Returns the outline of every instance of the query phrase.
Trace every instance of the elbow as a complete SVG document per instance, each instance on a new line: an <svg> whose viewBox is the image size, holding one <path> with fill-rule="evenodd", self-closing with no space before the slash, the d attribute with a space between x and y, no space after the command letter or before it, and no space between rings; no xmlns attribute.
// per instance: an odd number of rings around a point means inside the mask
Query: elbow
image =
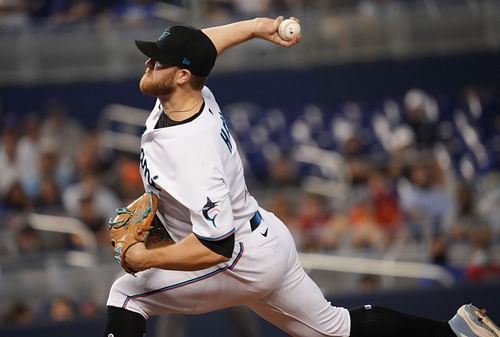
<svg viewBox="0 0 500 337"><path fill-rule="evenodd" d="M226 263L231 259L227 257L213 252L208 256L205 256L205 258L201 260L200 260L189 268L189 270L197 270L210 267L217 266L217 265Z"/></svg>
<svg viewBox="0 0 500 337"><path fill-rule="evenodd" d="M232 257L223 256L225 255L216 254L217 256L217 264L221 263L225 263L229 261L231 258Z"/></svg>

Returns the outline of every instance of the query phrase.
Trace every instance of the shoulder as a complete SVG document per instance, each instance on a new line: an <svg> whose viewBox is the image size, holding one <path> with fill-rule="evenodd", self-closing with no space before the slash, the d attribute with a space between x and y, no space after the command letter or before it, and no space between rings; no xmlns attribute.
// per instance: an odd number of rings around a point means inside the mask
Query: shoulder
<svg viewBox="0 0 500 337"><path fill-rule="evenodd" d="M206 86L204 86L204 87L202 90L202 94L205 101L209 106L216 105L218 106L217 103L216 99L212 91Z"/></svg>
<svg viewBox="0 0 500 337"><path fill-rule="evenodd" d="M147 118L145 124L146 128L150 130L153 130L157 120L162 112L159 99L156 99L153 109L152 109Z"/></svg>

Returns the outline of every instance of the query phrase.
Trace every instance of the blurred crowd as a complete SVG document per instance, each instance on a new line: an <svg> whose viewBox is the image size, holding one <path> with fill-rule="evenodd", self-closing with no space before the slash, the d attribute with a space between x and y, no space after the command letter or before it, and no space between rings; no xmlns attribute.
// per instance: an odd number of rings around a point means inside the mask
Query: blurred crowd
<svg viewBox="0 0 500 337"><path fill-rule="evenodd" d="M98 243L108 244L107 234L105 224L116 208L138 196L143 191L136 158L121 157L112 159L104 154L98 134L93 131L84 130L78 121L71 119L59 101L48 101L44 118L34 113L18 121L15 115L6 116L0 149L0 209L1 219L0 230L10 230L14 235L16 247L4 246L8 253L29 253L52 249L83 249L81 239L75 236L61 238L50 242L50 247L46 247L37 233L29 225L29 214L37 213L74 217L82 221L95 235Z"/></svg>
<svg viewBox="0 0 500 337"><path fill-rule="evenodd" d="M383 130L381 119L388 119L392 108L386 104L386 111L369 114L370 128L351 122L359 118L352 104L326 121L309 107L293 121L285 122L283 133L274 138L268 126L269 134L263 135L263 125L278 125L276 114L264 112L264 119L249 121L248 127L242 127L238 113L230 114L229 118L248 166L249 180L257 187L270 191L266 206L275 212L291 226L302 250L331 251L346 249L368 250L372 253L387 251L403 238L410 242L438 242L466 243L478 250L477 255L488 255L489 246L500 242L500 229L497 210L500 188L495 149L489 148L492 154L487 167L482 169L464 160L470 157L461 153L454 159L453 149L466 150L456 144L460 139L478 137L477 133L452 137L446 121L436 119L436 106L425 101L428 97L423 91L411 90L404 99L404 115L399 117L397 126ZM138 155L105 151L99 130L85 130L59 100L52 99L38 112L23 117L12 114L3 115L0 150L0 230L3 238L13 237L15 244L0 245L0 254L26 254L49 250L82 250L85 244L77 235L61 236L48 242L30 224L32 214L51 214L79 219L93 233L98 244L108 248L106 222L116 208L134 199L143 191L138 165ZM304 164L294 151L303 147L327 149L342 156L335 170L342 178L321 171L321 162ZM306 178L318 175L326 185L330 179L339 182L327 193L301 190ZM479 152L470 154L480 156L480 145L486 141L480 137L469 146ZM330 138L314 128L319 123L321 128L331 129ZM492 122L500 123L497 116Z"/></svg>
<svg viewBox="0 0 500 337"><path fill-rule="evenodd" d="M441 102L422 90L412 89L400 100L387 100L369 113L356 103L350 101L328 118L319 107L309 107L288 126L290 140L280 147L281 137L275 137L270 130L262 143L264 148L276 147L272 155L266 155L267 177L273 185L284 186L295 183L307 176L320 177L319 184L301 184L311 193L301 192L294 198L291 192L272 194L268 206L292 227L301 250L340 253L377 255L396 250L404 251L406 245L415 244L426 261L448 267L459 266L464 279L476 280L499 276L500 256L500 226L498 208L500 204L499 147L500 116L497 101L491 99L491 94L468 88L451 104L447 98ZM290 148L313 153L314 149L329 149L341 155L341 160L325 171L327 152L321 153L315 161L305 160ZM271 124L270 114L257 124ZM243 142L242 147L250 153L252 147ZM332 181L337 181L336 185L328 185Z"/></svg>
<svg viewBox="0 0 500 337"><path fill-rule="evenodd" d="M75 24L91 20L96 20L100 21L113 20L128 22L132 23L144 21L153 18L153 6L158 1L146 0L0 0L0 27L7 29L12 29L21 28L31 24L47 24L53 26Z"/></svg>
<svg viewBox="0 0 500 337"><path fill-rule="evenodd" d="M98 317L101 312L101 308L91 301L78 301L66 296L55 296L42 303L37 307L35 307L22 301L17 301L11 304L7 307L1 323L6 326L23 325L29 325L34 323L49 322L62 322L76 320L83 320Z"/></svg>
<svg viewBox="0 0 500 337"><path fill-rule="evenodd" d="M209 0L196 2L181 0L0 0L0 29L18 29L31 24L47 24L51 26L67 25L89 21L108 22L112 21L135 25L158 19L162 11L169 11L171 16L183 10L201 12L206 19L223 19L239 17L245 18L264 15L269 16L290 13L299 13L305 7L331 11L338 13L342 11L355 11L365 15L373 15L380 6L393 3L408 4L408 3L430 7L438 6L438 1L411 0L342 0L330 1L324 0L309 2L302 0ZM479 2L481 0L467 1L471 3Z"/></svg>
<svg viewBox="0 0 500 337"><path fill-rule="evenodd" d="M383 147L384 140L388 142L384 157L374 148L367 147L365 130L347 127L343 118L353 114L352 104L347 110L332 117L333 136L340 140L334 148L342 157L345 185L337 185L340 194L330 196L303 188L306 177L314 175L315 170L294 159L293 152L271 151L264 169L251 166L258 162L248 162L249 180L263 198L263 206L275 213L289 226L301 251L370 256L382 256L398 249L404 258L406 244L418 248L417 259L447 267L459 280L482 281L500 277L499 252L500 232L498 208L500 197L500 178L495 164L485 171L467 175L471 168L459 166L459 173L435 148L448 139L452 148L453 141L441 135L431 105L425 104L427 95L421 91L410 91L403 100L404 112L397 129L388 133L396 138L390 141L380 134L378 146ZM39 256L52 252L86 250L85 243L78 234L47 234L36 228L32 214L48 214L78 219L94 237L99 247L111 255L106 222L116 208L130 202L143 191L137 155L105 151L99 130L86 130L69 112L61 101L51 98L39 112L24 116L3 113L0 149L0 257ZM95 315L95 306L89 302L81 302L65 297L54 297L41 304L44 308L33 308L19 301L5 309L5 319L11 322L27 323L48 314L53 321ZM320 146L311 142L322 139L324 148L328 147L324 137L309 138L297 130L296 121L304 122L311 135L318 120L309 106L304 116L299 116L286 128L294 142L284 147ZM260 132L251 128L244 131L236 113L228 116L236 134L241 137L240 150L245 158L251 160L251 150L243 134L255 135ZM360 287L372 288L377 280L367 276L360 280ZM263 153L277 144L260 142ZM375 112L372 116L375 134L378 119ZM479 109L471 99L469 112ZM254 127L269 120L252 121ZM328 175L323 175L323 184L328 185ZM269 113L266 118L277 115Z"/></svg>

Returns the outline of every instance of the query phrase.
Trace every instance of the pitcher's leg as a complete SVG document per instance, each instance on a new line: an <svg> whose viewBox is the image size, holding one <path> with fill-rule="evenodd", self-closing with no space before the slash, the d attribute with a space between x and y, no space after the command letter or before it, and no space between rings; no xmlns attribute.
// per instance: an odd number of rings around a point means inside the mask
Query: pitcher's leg
<svg viewBox="0 0 500 337"><path fill-rule="evenodd" d="M145 332L146 322L145 318L141 315L137 313L120 308L107 306L106 320L103 337L143 337Z"/></svg>
<svg viewBox="0 0 500 337"><path fill-rule="evenodd" d="M389 309L381 307L367 305L367 306L350 310L351 322L351 328L350 337L398 337L402 336L413 337L419 337L423 336L434 337L456 337L448 323L443 321L438 321L399 312Z"/></svg>
<svg viewBox="0 0 500 337"><path fill-rule="evenodd" d="M262 317L285 331L292 336L310 337L323 336L349 336L350 326L350 321L348 309L333 306L327 301L319 288L302 269L298 263L291 272L291 276L286 279L281 287L267 296L259 300L246 304L253 310Z"/></svg>
<svg viewBox="0 0 500 337"><path fill-rule="evenodd" d="M235 259L226 265L220 265L196 271L182 271L155 269L151 269L138 273L134 276L126 274L115 281L111 288L107 304L111 306L126 309L140 314L147 319L152 315L175 313L176 314L192 314L208 312L237 305L243 303L247 297L251 295L252 287L248 285L243 277L235 277L233 269L239 266L244 250L241 244L239 250L235 252Z"/></svg>
<svg viewBox="0 0 500 337"><path fill-rule="evenodd" d="M248 305L251 309L264 319L281 329L291 336L296 337L323 337L328 336L345 337L349 336L348 334L349 326L348 319L342 318L344 309L342 308L330 307L328 310L336 311L336 315L327 321L310 322L307 317L303 316L303 317L292 315L281 310L281 309L262 301L257 301Z"/></svg>
<svg viewBox="0 0 500 337"><path fill-rule="evenodd" d="M197 313L200 309L209 311L211 304L216 304L216 299L212 302L202 300L207 296L203 291L211 281L209 276L216 277L217 269L213 269L207 270L203 273L197 272L186 272L151 269L137 274L136 277L128 274L124 275L115 281L112 286L109 295L107 305L132 311L140 314L147 320L150 316L165 313Z"/></svg>
<svg viewBox="0 0 500 337"><path fill-rule="evenodd" d="M245 293L245 285L234 278L224 269L215 267L193 272L173 271L154 269L138 273L136 277L129 274L124 275L115 281L111 288L108 300L108 305L106 325L103 337L143 337L145 329L145 320L152 316L171 313L176 314L192 314L208 312L244 303Z"/></svg>
<svg viewBox="0 0 500 337"><path fill-rule="evenodd" d="M215 273L217 269L210 270L205 273L192 273L152 270L138 273L136 277L129 274L125 274L114 282L109 293L106 322L103 337L143 337L145 332L145 322L150 316L162 313L179 313L195 311L196 302L203 301L202 297L196 300L190 294L199 294L199 289L205 286L201 284L196 284L204 275ZM190 291L185 290L190 287Z"/></svg>

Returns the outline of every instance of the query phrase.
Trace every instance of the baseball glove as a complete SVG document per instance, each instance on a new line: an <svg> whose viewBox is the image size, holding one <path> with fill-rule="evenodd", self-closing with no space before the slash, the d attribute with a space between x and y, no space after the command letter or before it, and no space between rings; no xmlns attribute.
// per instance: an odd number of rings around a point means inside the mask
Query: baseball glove
<svg viewBox="0 0 500 337"><path fill-rule="evenodd" d="M114 252L113 254L116 261L128 273L134 274L136 272L128 267L125 262L125 256L128 249L133 245L141 242L145 243L153 226L153 221L158 205L158 196L151 192L146 192L126 207L117 209L115 218L109 220L109 232Z"/></svg>

